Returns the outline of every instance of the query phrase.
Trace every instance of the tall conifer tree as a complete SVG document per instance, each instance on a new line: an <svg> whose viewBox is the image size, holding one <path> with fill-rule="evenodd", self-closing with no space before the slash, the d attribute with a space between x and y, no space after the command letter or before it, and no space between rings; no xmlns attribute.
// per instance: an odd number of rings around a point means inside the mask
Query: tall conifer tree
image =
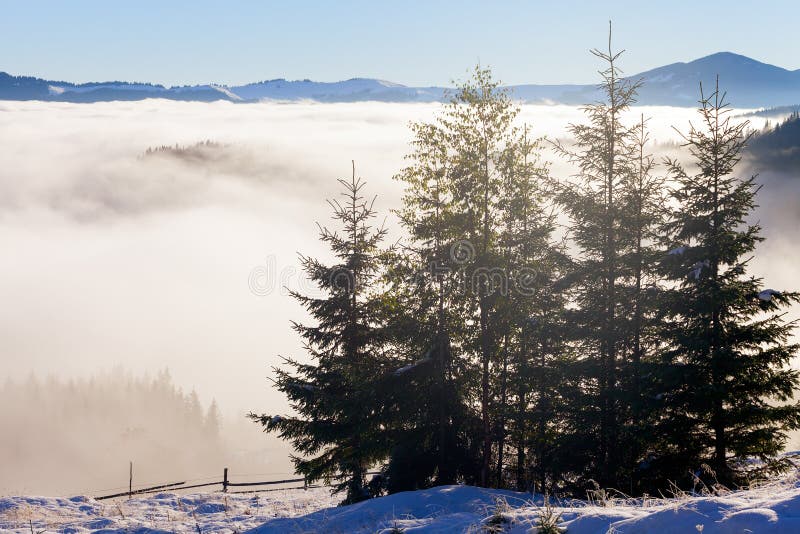
<svg viewBox="0 0 800 534"><path fill-rule="evenodd" d="M457 215L457 232L465 242L468 254L462 265L469 278L467 290L473 299L475 316L466 320L478 327L472 343L480 369L480 410L483 443L480 476L480 484L485 486L491 483L491 463L494 438L494 413L492 399L492 371L498 360L500 343L498 306L502 287L507 281L502 272L498 227L500 215L499 203L504 182L502 159L509 144L513 122L519 111L488 69L476 68L472 80L459 87L453 99L441 118L441 122L447 133L453 156L453 167L451 173L451 185L453 192L453 210Z"/></svg>
<svg viewBox="0 0 800 534"><path fill-rule="evenodd" d="M395 419L390 423L395 441L388 467L388 483L390 492L451 483L461 480L475 481L474 448L476 430L471 410L466 401L468 390L468 356L464 342L467 331L463 322L466 305L463 276L458 256L452 185L452 152L446 131L437 123L413 123L411 128L414 135L411 152L407 157L408 164L395 178L406 185L402 208L397 213L411 240L397 250L388 273L390 281L387 302L393 311L389 320L389 331L399 359L394 387L398 390L387 396L387 400L394 408Z"/></svg>
<svg viewBox="0 0 800 534"><path fill-rule="evenodd" d="M559 201L571 219L571 236L579 250L575 270L567 279L573 288L572 294L576 307L570 318L574 325L574 341L584 355L574 368L574 374L585 377L585 383L570 402L574 418L562 455L564 465L571 463L578 476L592 478L604 487L617 485L622 468L624 409L620 396L620 385L623 378L626 319L621 313L627 303L625 285L630 283L631 273L625 260L633 244L629 221L630 182L636 171L636 139L638 127L625 125L622 115L634 102L639 84L622 77L617 61L622 52L612 52L610 31L608 51L592 50L593 54L606 63L601 86L603 101L584 107L589 124L571 125L570 130L575 142L575 149L556 144L557 150L578 168L578 175L560 185Z"/></svg>
<svg viewBox="0 0 800 534"><path fill-rule="evenodd" d="M515 131L503 162L504 185L501 195L499 241L503 268L508 278L508 285L500 303L499 333L503 335L501 353L498 431L497 473L495 477L501 487L507 484L511 477L503 475L506 462L514 467L514 487L526 491L534 481L541 489L552 467L549 456L553 432L559 421L559 396L557 392L562 343L560 343L564 301L563 295L552 290L553 281L562 274L568 263L564 243L555 241L556 221L548 166L540 157L542 139L530 140L526 124L520 131ZM507 443L517 456L506 461L504 454Z"/></svg>
<svg viewBox="0 0 800 534"><path fill-rule="evenodd" d="M665 262L676 286L670 308L674 317L667 332L671 349L665 354L672 371L664 390L668 438L680 467L697 470L701 462L708 462L718 481L728 484L740 482L743 466L735 461L754 456L770 461L782 450L788 431L800 428L800 404L790 401L799 384L797 371L788 366L798 347L789 341L793 327L779 310L798 300L798 293L767 289L760 278L747 274L747 266L761 238L759 225L749 222L758 188L754 177L742 178L734 174L747 139L745 122L733 122L724 96L717 86L709 96L701 95L700 126L691 125L685 141L693 163L692 171L675 161L670 163L671 175L678 182L674 195L677 206L670 224L673 247Z"/></svg>
<svg viewBox="0 0 800 534"><path fill-rule="evenodd" d="M321 479L336 480L335 492L346 491L345 504L368 498L365 479L368 468L386 457L387 447L380 423L378 392L382 389L376 381L389 371L382 351L383 337L381 326L382 302L374 287L379 268L380 244L386 233L383 228L376 229L371 226L375 213L372 200L365 199L363 191L366 182L356 177L354 165L351 180L341 180L343 201L330 200L334 218L341 226L341 233L320 226L320 240L328 245L337 262L329 266L314 258L300 256L305 272L317 286L323 296L306 295L296 292L291 293L309 312L314 321L311 326L293 322L293 327L304 339L312 363L285 358L287 368L276 368L276 387L287 396L297 416L263 415L250 414L252 418L262 423L267 431L277 431L280 437L291 441L299 456L293 457L295 468L311 482Z"/></svg>

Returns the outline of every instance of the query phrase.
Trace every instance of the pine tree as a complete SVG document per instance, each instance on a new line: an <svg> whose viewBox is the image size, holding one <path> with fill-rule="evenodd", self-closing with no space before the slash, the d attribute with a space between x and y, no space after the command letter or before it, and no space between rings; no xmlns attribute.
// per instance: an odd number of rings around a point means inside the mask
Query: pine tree
<svg viewBox="0 0 800 534"><path fill-rule="evenodd" d="M355 176L355 165L351 180L340 180L345 201L330 200L334 219L341 223L342 234L320 226L320 240L328 245L337 261L335 265L326 265L313 258L300 256L305 272L323 294L319 297L292 292L292 296L306 308L316 323L312 325L293 323L293 327L303 338L312 363L305 363L289 358L283 359L290 369L276 368L276 385L288 398L297 416L250 415L268 430L278 432L281 438L290 440L300 456L293 456L294 467L311 482L322 479L337 481L333 492L347 491L344 503L353 503L368 497L365 477L369 467L383 460L388 452L381 428L377 394L381 391L379 380L389 372L382 349L382 301L374 286L380 266L380 244L386 233L383 228L373 229L370 222L375 216L374 201L365 200L363 193L365 182Z"/></svg>
<svg viewBox="0 0 800 534"><path fill-rule="evenodd" d="M467 289L475 307L474 317L465 319L477 325L478 331L473 340L473 349L477 355L480 372L480 413L482 425L482 446L480 484L484 486L490 485L490 471L494 438L494 412L492 404L492 371L498 360L500 343L498 306L504 284L507 284L507 275L502 272L502 261L498 242L499 208L500 195L504 183L502 159L509 145L513 122L519 111L497 81L493 79L489 70L477 67L472 80L461 85L441 118L441 123L446 131L453 156L451 182L454 213L458 214L457 231L463 240L468 257L462 263L463 271L470 277Z"/></svg>
<svg viewBox="0 0 800 534"><path fill-rule="evenodd" d="M440 436L451 435L460 461L459 473L465 480L474 475L469 463L475 451L476 437L480 440L480 461L477 481L482 485L490 485L493 446L497 445L498 459L502 465L505 425L503 399L508 399L508 342L506 313L501 307L508 288L508 274L500 241L507 174L513 168L508 163L515 134L512 126L518 110L487 69L476 68L472 79L458 87L449 103L433 124L416 124L411 163L398 177L408 186L401 218L411 238L409 249L413 258L405 262L421 271L415 279L413 313L428 325L415 330L428 336L415 351L430 349L439 384L436 391L455 391L446 395L447 401L434 403L461 422L458 428L447 422L448 416L440 414ZM476 420L468 415L464 399L478 398L479 430L472 428ZM439 454L443 454L445 440L440 438ZM452 480L450 476L440 477L440 481ZM460 433L469 428L472 434Z"/></svg>
<svg viewBox="0 0 800 534"><path fill-rule="evenodd" d="M220 437L220 433L222 428L222 424L221 417L218 405L215 399L212 399L212 402L207 410L204 422L204 426L207 436L212 439L216 439Z"/></svg>
<svg viewBox="0 0 800 534"><path fill-rule="evenodd" d="M536 462L537 481L541 482L548 474L547 436L557 423L555 395L552 389L558 382L553 364L560 353L555 332L560 322L564 300L561 294L552 291L552 283L566 265L564 244L553 240L557 219L550 203L552 197L548 166L540 159L541 140L530 140L526 124L521 132L515 132L502 162L503 188L501 193L499 243L503 268L509 283L499 305L500 317L498 332L502 335L499 397L497 401L499 412L497 424L497 466L495 478L500 486L507 484L504 474L507 435L512 449L516 450L514 483L518 490L527 490L530 484L529 463Z"/></svg>
<svg viewBox="0 0 800 534"><path fill-rule="evenodd" d="M622 186L621 235L626 237L620 255L620 267L623 277L619 285L620 301L620 354L624 364L618 393L621 440L625 447L620 474L629 492L636 493L653 489L648 486L656 475L651 466L654 435L652 428L659 415L659 403L653 399L657 394L657 377L661 369L659 356L662 349L661 330L664 320L664 282L659 263L663 257L663 231L667 215L668 193L664 177L655 173L656 165L654 157L649 153L649 141L646 120L643 115L633 130L631 171L624 180Z"/></svg>
<svg viewBox="0 0 800 534"><path fill-rule="evenodd" d="M697 171L691 174L678 161L670 161L671 176L678 182L673 196L677 206L669 226L674 246L664 263L676 287L671 300L672 319L667 333L671 348L665 355L671 371L664 388L666 417L663 425L677 471L699 468L701 462L708 462L718 481L731 485L742 481L744 467L736 461L755 456L771 462L782 449L788 431L800 427L800 403L790 402L799 382L797 371L788 366L798 347L788 341L794 324L787 322L779 310L798 300L798 294L764 289L762 280L747 273L747 265L761 240L759 225L747 221L755 207L756 177L740 178L734 173L747 140L745 123L732 123L725 97L717 87L709 96L701 95L700 108L701 126L691 126L684 140Z"/></svg>
<svg viewBox="0 0 800 534"><path fill-rule="evenodd" d="M568 319L573 323L574 344L583 355L570 374L586 378L584 384L569 402L573 417L569 436L564 436L562 458L565 468L570 464L577 477L590 477L605 487L616 485L622 469L624 410L620 397L621 385L625 372L624 351L627 341L624 335L628 326L622 312L627 305L626 285L630 284L632 275L626 258L635 242L629 222L630 184L636 173L636 141L638 126L629 126L623 123L622 115L634 102L639 83L623 78L617 64L621 52L612 52L610 31L608 52L593 50L593 54L607 64L602 83L603 101L584 107L589 124L570 125L570 130L575 142L574 150L557 143L556 149L578 168L575 179L560 183L559 201L571 219L571 236L579 251L574 270L563 283L572 286L572 298L577 306Z"/></svg>
<svg viewBox="0 0 800 534"><path fill-rule="evenodd" d="M411 239L393 259L390 278L395 283L389 293L394 304L389 330L394 335L400 357L397 386L403 391L393 401L399 406L397 419L391 426L395 429L396 443L388 468L389 491L397 491L474 479L474 465L466 431L474 424L465 401L464 342L463 312L465 305L464 285L455 252L457 245L451 183L451 152L446 132L439 124L417 123L410 125L414 135L411 153L406 157L409 163L395 178L405 184L404 207L398 214Z"/></svg>

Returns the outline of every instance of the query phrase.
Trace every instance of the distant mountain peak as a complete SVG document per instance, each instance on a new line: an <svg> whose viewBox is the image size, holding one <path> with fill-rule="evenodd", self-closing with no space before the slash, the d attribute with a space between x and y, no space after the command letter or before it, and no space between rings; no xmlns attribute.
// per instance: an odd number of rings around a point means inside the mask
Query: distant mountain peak
<svg viewBox="0 0 800 534"><path fill-rule="evenodd" d="M717 60L721 59L726 60L738 60L746 62L757 62L757 61L747 56L736 53L729 51L720 51L697 59L691 62L697 62L707 60Z"/></svg>
<svg viewBox="0 0 800 534"><path fill-rule="evenodd" d="M710 64L740 67L753 67L774 69L782 71L789 72L789 70L756 60L747 56L727 51L722 51L689 62L690 65L705 64Z"/></svg>

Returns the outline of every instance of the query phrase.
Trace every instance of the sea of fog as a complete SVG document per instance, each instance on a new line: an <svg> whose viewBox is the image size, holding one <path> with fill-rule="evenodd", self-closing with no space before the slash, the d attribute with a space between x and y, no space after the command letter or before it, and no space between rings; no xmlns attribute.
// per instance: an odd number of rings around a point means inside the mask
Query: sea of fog
<svg viewBox="0 0 800 534"><path fill-rule="evenodd" d="M174 380L186 390L195 389L205 404L216 398L226 419L241 420L248 410L276 413L287 410L283 397L270 388L271 367L279 364L281 355L304 358L300 343L288 321L305 319L304 311L286 294L286 288L302 289L305 285L296 254L327 256L318 243L316 224L330 221L327 199L338 195L337 178L350 177L352 159L377 200L375 205L395 238L400 236L391 210L398 207L403 188L391 178L402 167L409 140L408 121L431 120L439 106L435 104L274 104L190 103L150 100L91 104L0 102L0 247L7 258L0 265L0 330L2 366L8 378L22 379L33 372L40 376L84 377L119 365L138 375L169 367ZM758 215L768 237L751 263L753 271L766 277L769 288L796 288L800 254L795 242L798 224L797 179L765 174ZM584 119L579 107L523 106L520 119L534 136L564 137L568 124ZM669 143L679 140L673 126L684 129L697 112L683 108L648 107L631 109L629 120L648 117L653 142ZM146 155L147 148L193 144L204 141L220 144L196 157L164 152ZM552 172L567 177L571 171L563 162L553 161ZM283 457L274 461L289 466Z"/></svg>

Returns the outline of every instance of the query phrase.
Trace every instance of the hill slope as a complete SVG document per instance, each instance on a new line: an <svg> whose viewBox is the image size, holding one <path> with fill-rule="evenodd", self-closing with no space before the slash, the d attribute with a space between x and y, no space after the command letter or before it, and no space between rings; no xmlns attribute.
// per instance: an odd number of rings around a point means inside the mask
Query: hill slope
<svg viewBox="0 0 800 534"><path fill-rule="evenodd" d="M792 171L800 167L800 113L794 111L789 117L775 125L753 135L747 147L746 152L753 167L763 170Z"/></svg>
<svg viewBox="0 0 800 534"><path fill-rule="evenodd" d="M549 514L540 496L533 500L529 494L525 494L463 486L445 486L426 490L401 493L348 506L323 510L298 518L274 519L251 531L252 534L267 534L287 532L340 532L361 533L388 532L421 533L487 532L524 533L535 532L542 514ZM581 501L554 503L549 513L558 520L558 526L570 534L592 534L611 532L618 534L688 534L700 532L704 534L755 532L762 534L800 532L800 483L794 477L754 490L733 492L720 496L683 497L674 499L620 500L603 503L588 503Z"/></svg>
<svg viewBox="0 0 800 534"><path fill-rule="evenodd" d="M326 488L311 488L307 490L286 490L257 494L216 493L180 495L169 492L104 502L88 498L0 497L0 531L18 534L53 530L82 534L91 532L152 534L245 532L264 534L293 532L404 533L429 533L490 532L523 533L536 532L541 514L549 514L540 496L532 500L530 494L462 486L444 486L426 490L400 493L344 507L331 507L335 501ZM700 532L707 534L754 532L761 534L800 532L800 482L796 474L765 486L713 496L686 496L668 499L630 499L591 503L575 501L553 503L550 513L560 528L571 534L593 534L611 532L622 534L688 534Z"/></svg>
<svg viewBox="0 0 800 534"><path fill-rule="evenodd" d="M24 76L13 76L0 71L0 99L87 102L157 98L176 100L209 101L221 100L250 102L263 100L339 102L376 101L393 102L436 102L445 98L446 87L410 87L377 79L357 78L336 82L292 81L278 79L231 87L211 84L191 86L171 87L146 83L110 82L76 84ZM645 71L630 78L646 82L639 94L639 104L655 105L693 106L697 103L700 83L708 88L713 87L717 75L735 107L765 107L798 104L800 100L800 70L792 71L760 62L744 56L728 52L721 52L686 63L676 63ZM525 102L554 102L568 104L580 104L595 100L598 96L595 85L548 85L527 84L510 86L515 97Z"/></svg>

